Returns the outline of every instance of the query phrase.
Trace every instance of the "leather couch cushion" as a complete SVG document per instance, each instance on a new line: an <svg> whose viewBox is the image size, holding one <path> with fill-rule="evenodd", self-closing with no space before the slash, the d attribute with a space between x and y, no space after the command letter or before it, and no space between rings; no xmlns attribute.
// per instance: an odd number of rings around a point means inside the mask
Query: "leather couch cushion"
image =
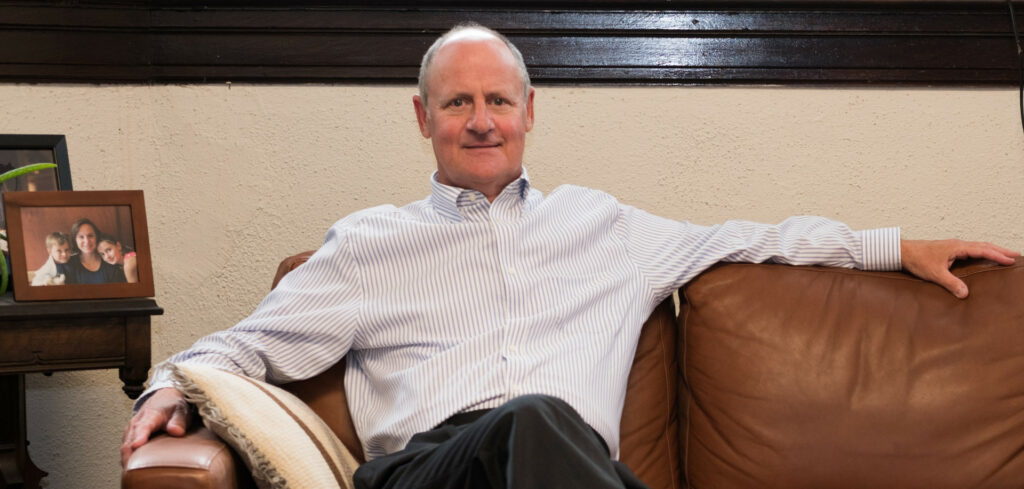
<svg viewBox="0 0 1024 489"><path fill-rule="evenodd" d="M703 274L684 290L680 350L684 389L681 406L684 471L691 488L914 488L1019 487L1024 479L1024 260L1011 267L975 264L954 269L970 287L970 297L960 301L940 287L902 274L777 265L721 265Z"/></svg>

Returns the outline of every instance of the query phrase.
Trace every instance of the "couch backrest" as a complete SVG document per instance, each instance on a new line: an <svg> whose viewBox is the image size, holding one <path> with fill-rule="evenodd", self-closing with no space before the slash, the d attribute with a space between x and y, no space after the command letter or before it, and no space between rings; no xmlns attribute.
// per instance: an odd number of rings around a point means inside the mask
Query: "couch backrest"
<svg viewBox="0 0 1024 489"><path fill-rule="evenodd" d="M660 304L644 324L629 377L620 430L621 442L621 459L652 489L676 489L680 487L677 390L679 384L676 358L677 330L674 305L670 297ZM364 461L364 455L350 416L343 386L345 363L344 359L332 368L310 379L282 386L302 399L325 420L360 462ZM306 261L314 252L306 252L285 259L280 265L272 286L276 286L283 276Z"/></svg>
<svg viewBox="0 0 1024 489"><path fill-rule="evenodd" d="M970 288L970 297L960 301L940 287L900 273L875 273L829 268L770 265L722 265L704 273L682 291L680 345L683 385L680 401L682 453L687 481L692 488L911 488L1020 487L1024 478L1024 259L1009 268L980 263L954 267Z"/></svg>

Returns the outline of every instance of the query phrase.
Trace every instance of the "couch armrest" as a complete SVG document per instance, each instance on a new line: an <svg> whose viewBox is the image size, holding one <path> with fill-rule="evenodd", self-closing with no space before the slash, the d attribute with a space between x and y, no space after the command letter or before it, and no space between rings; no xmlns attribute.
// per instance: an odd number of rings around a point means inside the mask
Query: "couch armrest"
<svg viewBox="0 0 1024 489"><path fill-rule="evenodd" d="M182 437L174 437L164 434L156 436L132 454L122 475L122 489L248 489L256 487L246 469L226 444L205 427L197 426Z"/></svg>

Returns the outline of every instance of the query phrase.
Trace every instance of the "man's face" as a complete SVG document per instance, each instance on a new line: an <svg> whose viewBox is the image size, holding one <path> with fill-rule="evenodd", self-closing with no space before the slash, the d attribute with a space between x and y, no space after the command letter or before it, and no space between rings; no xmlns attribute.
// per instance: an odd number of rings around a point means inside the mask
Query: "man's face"
<svg viewBox="0 0 1024 489"><path fill-rule="evenodd" d="M50 249L50 255L54 262L60 264L67 263L70 255L70 248L69 243L66 242L62 244L54 244Z"/></svg>
<svg viewBox="0 0 1024 489"><path fill-rule="evenodd" d="M476 37L450 41L438 50L427 74L427 106L418 95L413 98L421 134L431 140L438 166L438 180L444 184L481 191L491 202L506 185L520 176L526 134L533 126L533 89L524 97L523 86L514 57L499 39Z"/></svg>

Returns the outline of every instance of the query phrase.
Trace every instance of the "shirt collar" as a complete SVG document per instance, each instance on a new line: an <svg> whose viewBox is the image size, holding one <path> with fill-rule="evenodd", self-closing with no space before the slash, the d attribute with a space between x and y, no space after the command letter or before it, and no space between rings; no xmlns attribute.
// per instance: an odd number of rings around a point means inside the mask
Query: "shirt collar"
<svg viewBox="0 0 1024 489"><path fill-rule="evenodd" d="M437 213L449 220L459 223L473 215L487 214L491 206L501 204L503 208L521 209L531 189L527 169L523 166L520 177L508 184L495 199L493 203L488 202L483 193L476 190L461 188L440 183L437 178L438 173L436 169L431 176L431 190L430 203Z"/></svg>

